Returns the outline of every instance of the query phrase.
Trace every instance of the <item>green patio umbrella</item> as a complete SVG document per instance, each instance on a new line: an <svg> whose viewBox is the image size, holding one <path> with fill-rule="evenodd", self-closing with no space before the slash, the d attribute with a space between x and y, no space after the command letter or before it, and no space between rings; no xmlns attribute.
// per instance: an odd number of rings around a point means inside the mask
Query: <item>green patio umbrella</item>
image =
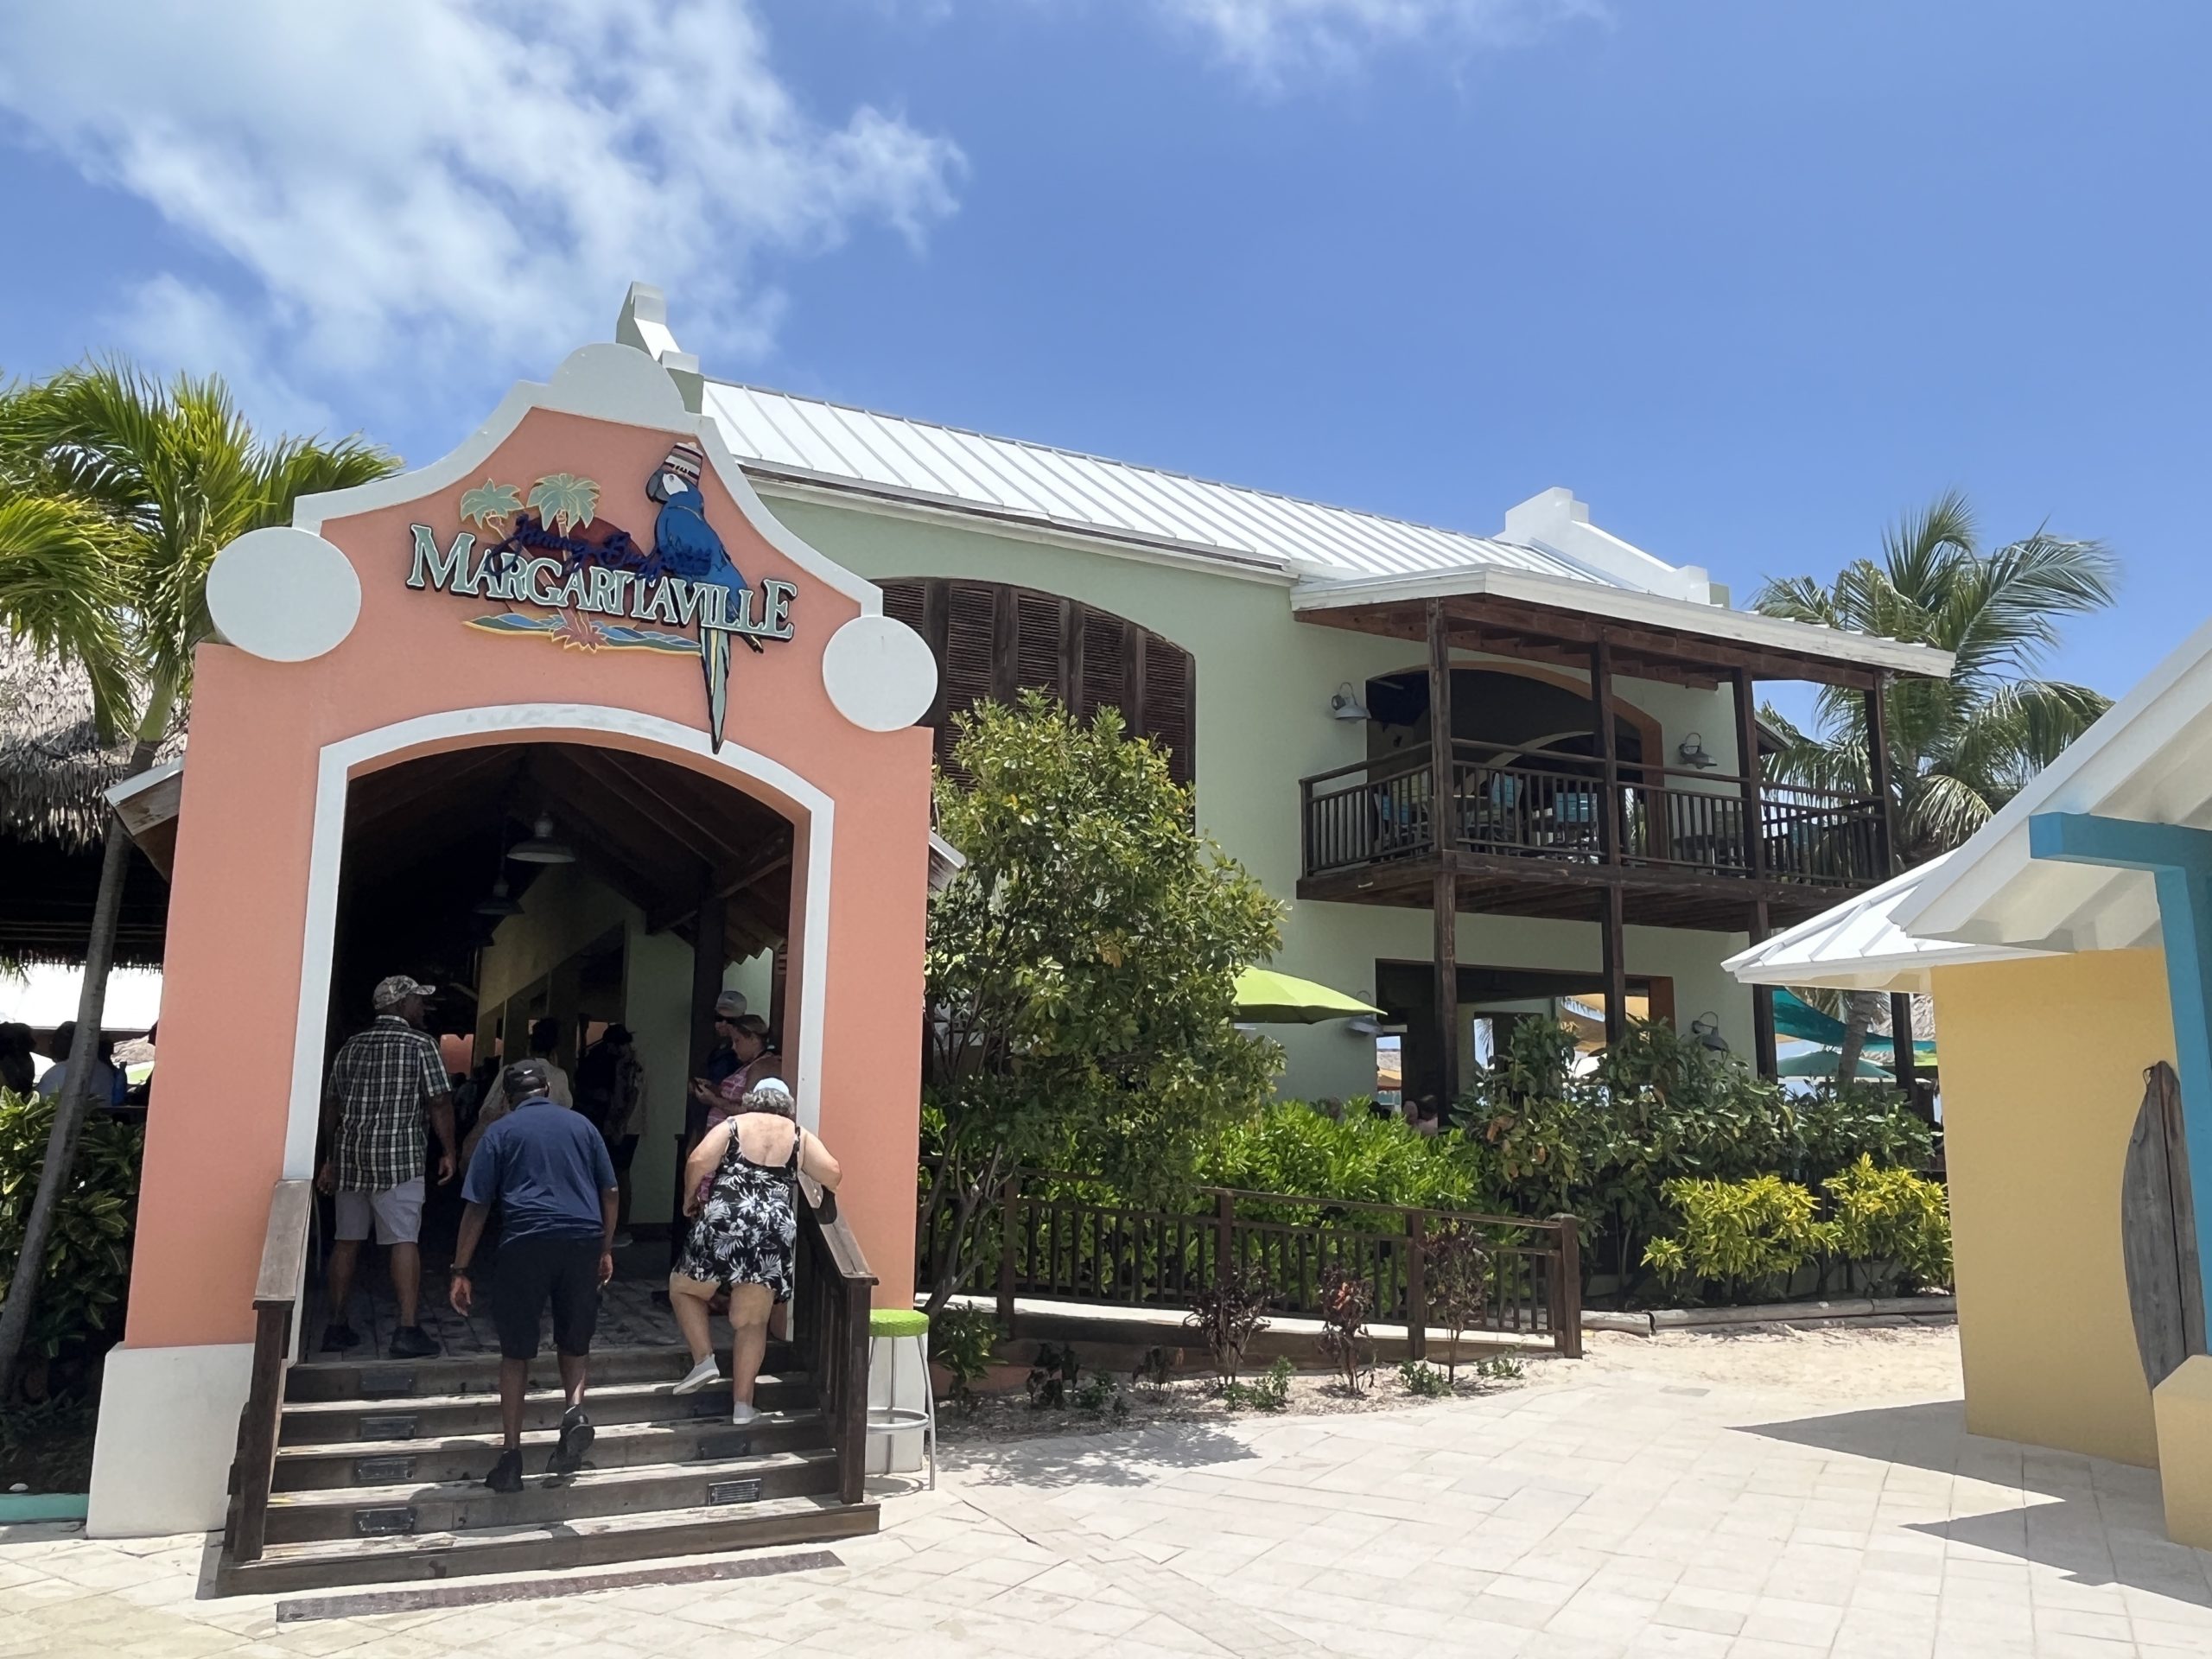
<svg viewBox="0 0 2212 1659"><path fill-rule="evenodd" d="M1381 1010L1322 984L1268 969L1248 967L1239 972L1236 983L1236 1012L1239 1021L1255 1024L1312 1024L1382 1014Z"/></svg>

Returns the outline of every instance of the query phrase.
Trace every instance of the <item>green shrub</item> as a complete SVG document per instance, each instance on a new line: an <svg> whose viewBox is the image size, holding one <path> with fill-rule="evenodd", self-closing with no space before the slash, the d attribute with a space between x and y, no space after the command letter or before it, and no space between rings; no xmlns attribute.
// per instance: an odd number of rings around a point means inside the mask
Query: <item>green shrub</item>
<svg viewBox="0 0 2212 1659"><path fill-rule="evenodd" d="M1948 1286L1952 1277L1952 1238L1947 1193L1941 1185L1900 1168L1877 1168L1870 1157L1862 1154L1855 1163L1821 1183L1829 1195L1835 1251L1852 1262L1894 1263L1906 1279L1924 1286Z"/></svg>
<svg viewBox="0 0 2212 1659"><path fill-rule="evenodd" d="M1878 1166L1919 1172L1934 1163L1936 1131L1905 1103L1900 1094L1888 1085L1859 1082L1844 1085L1827 1084L1796 1103L1798 1131L1793 1164L1782 1171L1804 1184L1817 1186L1865 1157Z"/></svg>
<svg viewBox="0 0 2212 1659"><path fill-rule="evenodd" d="M1223 1129L1198 1155L1199 1177L1204 1183L1259 1192L1277 1192L1413 1207L1482 1211L1494 1207L1488 1159L1463 1135L1452 1131L1425 1138L1397 1117L1376 1117L1358 1100L1348 1103L1340 1117L1332 1117L1302 1102L1274 1102L1253 1118ZM1287 1219L1311 1220L1308 1210Z"/></svg>
<svg viewBox="0 0 2212 1659"><path fill-rule="evenodd" d="M1834 1230L1817 1218L1815 1197L1810 1190L1770 1173L1740 1180L1672 1179L1664 1184L1663 1195L1681 1219L1679 1230L1671 1236L1653 1239L1645 1249L1644 1262L1670 1281L1719 1281L1732 1293L1787 1290L1788 1281L1799 1269L1834 1246Z"/></svg>
<svg viewBox="0 0 2212 1659"><path fill-rule="evenodd" d="M80 1137L73 1176L61 1197L47 1247L45 1269L29 1337L30 1349L50 1358L72 1347L105 1347L120 1336L123 1304L128 1286L130 1243L143 1153L143 1129L95 1112L88 1117ZM53 1124L54 1101L0 1092L0 1284L12 1276Z"/></svg>
<svg viewBox="0 0 2212 1659"><path fill-rule="evenodd" d="M1287 1408L1294 1369L1288 1357L1279 1356L1256 1380L1251 1382L1232 1382L1222 1385L1219 1395L1224 1404L1233 1408L1276 1412Z"/></svg>
<svg viewBox="0 0 2212 1659"><path fill-rule="evenodd" d="M1423 1362L1408 1359L1401 1363L1397 1370L1402 1385L1408 1393L1420 1397L1432 1398L1446 1396L1452 1392L1452 1383L1444 1372L1433 1369Z"/></svg>
<svg viewBox="0 0 2212 1659"><path fill-rule="evenodd" d="M1525 1378L1525 1368L1519 1359L1509 1354L1498 1354L1482 1359L1475 1367L1477 1376L1484 1381L1519 1382Z"/></svg>
<svg viewBox="0 0 2212 1659"><path fill-rule="evenodd" d="M952 1379L954 1400L963 1411L974 1408L974 1385L987 1374L1001 1336L994 1309L980 1306L948 1305L939 1310L930 1324L930 1357L944 1367Z"/></svg>

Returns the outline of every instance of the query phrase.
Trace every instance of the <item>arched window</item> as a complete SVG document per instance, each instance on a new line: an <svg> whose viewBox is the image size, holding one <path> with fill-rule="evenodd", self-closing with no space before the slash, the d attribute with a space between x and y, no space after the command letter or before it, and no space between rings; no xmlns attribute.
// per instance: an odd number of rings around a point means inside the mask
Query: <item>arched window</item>
<svg viewBox="0 0 2212 1659"><path fill-rule="evenodd" d="M1166 751L1174 780L1187 785L1195 775L1195 660L1190 652L1134 622L1078 601L1002 583L922 577L882 581L885 613L914 627L929 644L940 669L939 696L922 722L935 728L938 763L949 764L953 716L987 699L1010 701L1021 690L1033 689L1059 698L1083 721L1106 705L1119 709L1130 734L1152 738Z"/></svg>

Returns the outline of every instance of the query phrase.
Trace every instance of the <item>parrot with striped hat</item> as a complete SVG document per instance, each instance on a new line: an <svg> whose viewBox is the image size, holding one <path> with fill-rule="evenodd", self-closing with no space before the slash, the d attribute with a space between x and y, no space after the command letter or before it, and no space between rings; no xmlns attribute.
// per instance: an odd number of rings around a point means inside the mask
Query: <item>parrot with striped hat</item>
<svg viewBox="0 0 2212 1659"><path fill-rule="evenodd" d="M720 587L728 595L724 614L734 619L744 614L748 587L708 518L700 484L704 467L704 454L696 444L678 441L646 484L646 496L659 505L654 532L654 554L664 572L699 586ZM732 633L702 625L700 648L709 705L710 744L717 751L722 740L727 705ZM759 653L763 647L749 636L742 636L750 649Z"/></svg>

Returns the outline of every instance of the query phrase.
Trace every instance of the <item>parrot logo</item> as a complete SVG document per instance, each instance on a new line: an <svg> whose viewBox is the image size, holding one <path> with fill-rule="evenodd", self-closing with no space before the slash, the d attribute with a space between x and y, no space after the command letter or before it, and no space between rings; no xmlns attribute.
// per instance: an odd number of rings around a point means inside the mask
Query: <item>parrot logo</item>
<svg viewBox="0 0 2212 1659"><path fill-rule="evenodd" d="M664 572L699 587L721 588L728 597L721 615L733 620L744 618L748 596L747 582L731 559L719 535L708 522L700 484L705 459L700 448L689 442L677 442L648 481L645 493L659 506L654 530L654 556ZM699 648L708 699L710 747L718 752L724 734L733 634L728 628L709 626L702 616ZM745 642L756 654L763 650L759 641L747 633Z"/></svg>

